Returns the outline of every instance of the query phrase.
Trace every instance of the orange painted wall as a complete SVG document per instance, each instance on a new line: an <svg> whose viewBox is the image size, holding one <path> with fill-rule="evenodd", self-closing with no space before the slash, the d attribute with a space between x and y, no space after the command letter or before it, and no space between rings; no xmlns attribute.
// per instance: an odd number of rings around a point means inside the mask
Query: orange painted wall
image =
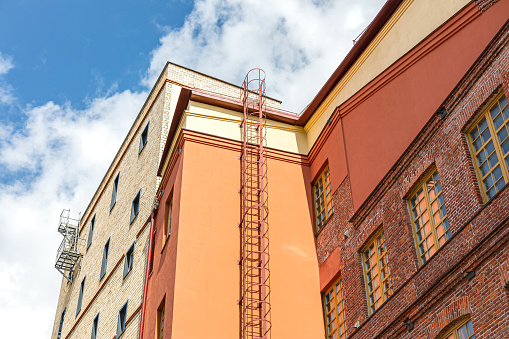
<svg viewBox="0 0 509 339"><path fill-rule="evenodd" d="M240 197L238 192L240 180L240 163L238 159L238 151L186 140L183 149L183 165L178 232L178 252L175 277L175 294L173 311L172 338L239 338L239 306L240 278L238 262L240 250L240 231L237 226L240 216ZM302 165L276 160L269 160L269 203L271 291L273 338L324 338L318 268L308 206L306 187Z"/></svg>
<svg viewBox="0 0 509 339"><path fill-rule="evenodd" d="M422 58L404 72L395 78L347 114L343 119L347 153L351 182L354 210L358 209L372 191L448 95L508 18L509 14L509 1L500 1L487 11L480 15L461 30ZM340 111L348 105L348 101L340 107Z"/></svg>

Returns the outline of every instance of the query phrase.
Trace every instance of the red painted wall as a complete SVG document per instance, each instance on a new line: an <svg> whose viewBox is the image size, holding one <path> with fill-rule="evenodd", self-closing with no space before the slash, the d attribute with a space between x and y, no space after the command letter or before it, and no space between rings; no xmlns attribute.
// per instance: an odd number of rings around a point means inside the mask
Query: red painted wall
<svg viewBox="0 0 509 339"><path fill-rule="evenodd" d="M182 152L164 188L164 193L160 201L159 209L155 221L156 239L154 245L154 253L153 270L148 282L146 311L144 329L144 338L153 338L156 330L157 309L165 298L165 323L164 338L170 338L172 324L171 320L173 316L173 307L176 263L180 202L182 179L183 152ZM166 226L166 202L169 196L172 192L173 188L173 199L172 222L171 234L163 249L163 244L164 230Z"/></svg>
<svg viewBox="0 0 509 339"><path fill-rule="evenodd" d="M468 70L509 17L509 1L500 1L491 8L477 17L464 28L421 59L408 69L379 90L343 118L344 129L351 182L354 209L357 210L379 182L419 132L424 125ZM348 101L340 109L348 105Z"/></svg>
<svg viewBox="0 0 509 339"><path fill-rule="evenodd" d="M406 55L341 106L339 110L342 115L346 113L337 124L325 127L321 137L325 142L318 140L310 154L310 170L307 178L310 188L313 179L319 174L324 163L328 162L330 167L334 209L336 211L327 224L316 237L317 254L320 267L320 283L322 290L331 283L339 270L342 254L335 252L346 243L343 234L347 230L354 232L349 220L360 207L416 136L497 33L509 17L509 1L500 1L480 15L474 2L464 10L475 14L474 19L453 36L444 42L359 104L358 100L371 87L406 62ZM428 37L428 41L438 35L445 27L441 27L435 34ZM332 128L332 132L326 139L327 128ZM314 205L310 195L310 209Z"/></svg>

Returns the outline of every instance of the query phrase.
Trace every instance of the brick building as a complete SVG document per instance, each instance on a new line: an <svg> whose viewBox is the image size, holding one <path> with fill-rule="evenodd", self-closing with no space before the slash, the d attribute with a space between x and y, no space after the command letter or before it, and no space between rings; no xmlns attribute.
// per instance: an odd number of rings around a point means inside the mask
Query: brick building
<svg viewBox="0 0 509 339"><path fill-rule="evenodd" d="M143 292L149 234L146 226L149 222L157 190L161 180L157 175L158 165L163 152L170 125L171 112L175 110L181 87L198 88L206 92L212 91L225 96L238 96L238 87L171 63L167 63L145 103L80 220L79 237L77 252L82 255L78 265L74 265L72 274L68 275L69 270L61 270L65 275L62 282L53 329L52 338L89 338L93 331L97 338L110 338L121 332L128 338L137 338L140 325L140 314ZM269 104L277 108L280 103L269 99ZM58 255L62 256L60 249Z"/></svg>
<svg viewBox="0 0 509 339"><path fill-rule="evenodd" d="M269 216L270 298L259 300L260 315L267 316L271 338L509 338L508 254L509 108L505 94L509 93L509 0L489 1L389 0L303 113L297 116L280 110L278 101L266 97L264 110L266 142L263 155L267 171ZM245 121L240 88L168 63L83 217L80 237L87 238L92 218L97 215L92 242L70 284L63 280L53 335L55 339L64 308L62 338L99 337L154 338L263 338L262 330L245 336L242 237L246 229L243 211L245 183ZM120 248L108 255L105 278L99 278L107 239ZM111 208L112 191L120 168L117 199L120 203L123 179L126 201ZM128 217L137 193L141 191L139 213L130 223ZM134 265L131 273L126 255L134 241ZM142 153L144 127L150 120L146 148ZM126 222L120 226L121 215L111 216L120 205ZM81 312L74 312L81 297L83 304ZM140 164L144 151L148 157Z"/></svg>

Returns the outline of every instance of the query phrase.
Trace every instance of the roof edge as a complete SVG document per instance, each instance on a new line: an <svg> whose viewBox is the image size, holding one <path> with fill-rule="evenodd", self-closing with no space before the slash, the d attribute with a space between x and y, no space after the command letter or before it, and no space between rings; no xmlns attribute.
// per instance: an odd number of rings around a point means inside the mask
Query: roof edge
<svg viewBox="0 0 509 339"><path fill-rule="evenodd" d="M309 119L320 105L331 92L334 88L369 45L374 39L404 0L388 0L384 5L379 12L368 26L357 42L348 53L343 60L302 113L299 118L297 124L302 126L306 124Z"/></svg>

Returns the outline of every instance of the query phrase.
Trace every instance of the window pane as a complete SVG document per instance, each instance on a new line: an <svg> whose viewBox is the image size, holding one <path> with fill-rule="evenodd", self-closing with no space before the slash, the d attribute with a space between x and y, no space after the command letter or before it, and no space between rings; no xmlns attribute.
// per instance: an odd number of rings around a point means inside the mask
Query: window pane
<svg viewBox="0 0 509 339"><path fill-rule="evenodd" d="M494 105L490 110L490 112L492 119L496 119L494 118L500 113L500 109L498 105L498 103Z"/></svg>
<svg viewBox="0 0 509 339"><path fill-rule="evenodd" d="M472 141L475 141L479 135L479 133L477 127L473 127L475 128L470 132L470 136Z"/></svg>
<svg viewBox="0 0 509 339"><path fill-rule="evenodd" d="M479 122L478 127L481 132L481 135L482 133L487 127L487 122L485 118L484 118Z"/></svg>
<svg viewBox="0 0 509 339"><path fill-rule="evenodd" d="M488 130L490 129L485 129L481 134L482 139L483 143L485 143L490 139L491 135L490 131Z"/></svg>
<svg viewBox="0 0 509 339"><path fill-rule="evenodd" d="M475 152L477 152L483 145L481 138L480 137L478 138L477 139L473 141L473 144Z"/></svg>
<svg viewBox="0 0 509 339"><path fill-rule="evenodd" d="M505 120L509 120L509 106L506 106L503 110L503 115Z"/></svg>
<svg viewBox="0 0 509 339"><path fill-rule="evenodd" d="M490 171L490 169L487 161L485 162L480 166L480 170L481 174L483 177L487 175Z"/></svg>
<svg viewBox="0 0 509 339"><path fill-rule="evenodd" d="M498 114L498 116L494 117L493 120L495 127L496 131L497 130L502 126L504 122L504 118L503 118L502 114Z"/></svg>
<svg viewBox="0 0 509 339"><path fill-rule="evenodd" d="M502 171L500 166L497 166L493 172L493 176L495 181L496 181L500 178L502 177Z"/></svg>
<svg viewBox="0 0 509 339"><path fill-rule="evenodd" d="M492 175L488 175L488 177L487 177L483 180L485 188L488 190L493 186L493 180L491 176Z"/></svg>
<svg viewBox="0 0 509 339"><path fill-rule="evenodd" d="M486 152L488 156L492 154L495 150L495 149L494 145L492 141L490 141L486 146Z"/></svg>
<svg viewBox="0 0 509 339"><path fill-rule="evenodd" d="M509 151L509 139L506 139L504 143L501 146L502 150L504 155L508 153Z"/></svg>
<svg viewBox="0 0 509 339"><path fill-rule="evenodd" d="M507 100L505 94L499 99L499 103L501 107L505 107L507 104Z"/></svg>
<svg viewBox="0 0 509 339"><path fill-rule="evenodd" d="M467 330L469 335L473 335L474 333L473 325L472 324L471 320L469 320L466 325L467 326Z"/></svg>
<svg viewBox="0 0 509 339"><path fill-rule="evenodd" d="M482 150L477 156L477 160L479 164L481 164L485 162L487 158L484 150Z"/></svg>
<svg viewBox="0 0 509 339"><path fill-rule="evenodd" d="M491 168L495 167L495 166L498 162L498 158L496 153L494 153L496 152L492 153L488 160L489 163Z"/></svg>
<svg viewBox="0 0 509 339"><path fill-rule="evenodd" d="M496 190L497 192L501 190L505 185L505 181L504 178L501 178L496 184L496 186L495 184Z"/></svg>
<svg viewBox="0 0 509 339"><path fill-rule="evenodd" d="M467 335L466 325L465 325L461 327L460 327L458 331L458 335L460 339L468 339L468 333Z"/></svg>
<svg viewBox="0 0 509 339"><path fill-rule="evenodd" d="M490 199L495 195L496 191L494 187L492 188L489 190L488 190L486 194L487 194L488 199Z"/></svg>

